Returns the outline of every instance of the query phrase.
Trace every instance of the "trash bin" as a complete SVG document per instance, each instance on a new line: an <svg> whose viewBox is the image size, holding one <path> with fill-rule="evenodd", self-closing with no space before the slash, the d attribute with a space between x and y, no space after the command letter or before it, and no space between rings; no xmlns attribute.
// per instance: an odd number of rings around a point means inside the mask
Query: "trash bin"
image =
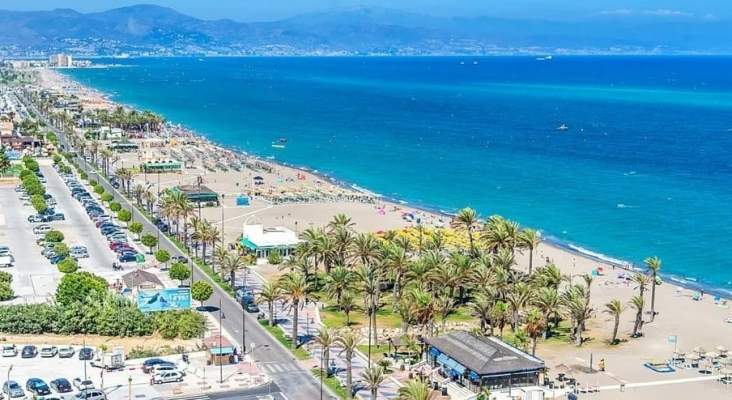
<svg viewBox="0 0 732 400"><path fill-rule="evenodd" d="M435 390L439 390L440 386L439 387L439 382L435 381L433 381L433 389Z"/></svg>
<svg viewBox="0 0 732 400"><path fill-rule="evenodd" d="M443 396L447 396L448 394L448 390L447 386L443 386L441 389L441 395Z"/></svg>

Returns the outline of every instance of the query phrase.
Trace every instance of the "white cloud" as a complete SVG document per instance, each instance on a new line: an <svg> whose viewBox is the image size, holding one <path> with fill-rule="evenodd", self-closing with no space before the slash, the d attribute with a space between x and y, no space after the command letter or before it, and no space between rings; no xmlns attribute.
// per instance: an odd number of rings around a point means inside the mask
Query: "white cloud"
<svg viewBox="0 0 732 400"><path fill-rule="evenodd" d="M615 10L609 10L600 12L600 14L605 15L629 15L633 14L633 10L627 9L617 9Z"/></svg>
<svg viewBox="0 0 732 400"><path fill-rule="evenodd" d="M693 16L693 14L676 10L660 9L656 10L646 10L642 11L643 14L650 15L666 17L689 17Z"/></svg>
<svg viewBox="0 0 732 400"><path fill-rule="evenodd" d="M720 19L715 15L713 14L706 14L704 17L704 19L712 20L716 20Z"/></svg>

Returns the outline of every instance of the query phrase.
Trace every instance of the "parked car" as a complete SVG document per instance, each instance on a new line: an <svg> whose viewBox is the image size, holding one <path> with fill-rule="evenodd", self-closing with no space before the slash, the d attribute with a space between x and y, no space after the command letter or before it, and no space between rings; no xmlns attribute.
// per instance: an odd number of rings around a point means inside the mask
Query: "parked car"
<svg viewBox="0 0 732 400"><path fill-rule="evenodd" d="M67 379L63 378L57 378L50 382L50 387L55 391L59 393L67 393L72 391L73 390L72 386Z"/></svg>
<svg viewBox="0 0 732 400"><path fill-rule="evenodd" d="M48 200L53 198L54 197L50 194L47 193L43 194L43 196L44 200Z"/></svg>
<svg viewBox="0 0 732 400"><path fill-rule="evenodd" d="M96 389L86 389L82 390L74 396L74 400L107 400L106 394L102 390Z"/></svg>
<svg viewBox="0 0 732 400"><path fill-rule="evenodd" d="M45 346L41 348L40 352L40 356L43 358L50 358L56 356L58 353L58 348L55 346Z"/></svg>
<svg viewBox="0 0 732 400"><path fill-rule="evenodd" d="M45 234L51 231L52 229L53 228L49 225L40 225L33 228L33 233L36 234Z"/></svg>
<svg viewBox="0 0 732 400"><path fill-rule="evenodd" d="M38 354L38 350L36 346L31 345L27 345L25 346L24 346L21 353L21 357L24 358L33 358L37 356Z"/></svg>
<svg viewBox="0 0 732 400"><path fill-rule="evenodd" d="M125 240L117 240L110 242L109 245L110 250L114 250L119 247L124 247L129 246L128 242Z"/></svg>
<svg viewBox="0 0 732 400"><path fill-rule="evenodd" d="M59 358L69 358L73 357L75 353L75 349L73 347L69 346L63 346L58 349L58 354Z"/></svg>
<svg viewBox="0 0 732 400"><path fill-rule="evenodd" d="M13 357L17 356L18 352L17 347L14 345L5 345L3 346L2 347L2 356L5 357Z"/></svg>
<svg viewBox="0 0 732 400"><path fill-rule="evenodd" d="M142 365L142 371L145 373L150 373L153 368L158 365L176 365L170 361L158 358L151 358L146 360L145 360Z"/></svg>
<svg viewBox="0 0 732 400"><path fill-rule="evenodd" d="M55 265L61 262L70 256L58 255L56 255L48 259L52 265Z"/></svg>
<svg viewBox="0 0 732 400"><path fill-rule="evenodd" d="M135 262L137 258L136 259L136 255L130 254L123 254L125 255L121 255L118 259L119 261L124 263L127 262Z"/></svg>
<svg viewBox="0 0 732 400"><path fill-rule="evenodd" d="M171 362L166 362L168 363L159 364L152 366L150 373L154 375L165 372L179 372L184 376L186 376L184 372L178 369L177 365Z"/></svg>
<svg viewBox="0 0 732 400"><path fill-rule="evenodd" d="M256 313L260 312L260 310L258 306L254 303L249 303L245 305L244 304L244 308L247 312L252 313Z"/></svg>
<svg viewBox="0 0 732 400"><path fill-rule="evenodd" d="M76 259L83 258L89 258L90 256L87 250L75 249L77 250L70 250L70 256Z"/></svg>
<svg viewBox="0 0 732 400"><path fill-rule="evenodd" d="M19 184L20 185L16 185L14 189L17 192L25 192L25 190L23 186Z"/></svg>
<svg viewBox="0 0 732 400"><path fill-rule="evenodd" d="M153 382L156 384L170 383L175 382L182 382L183 378L183 374L179 371L165 371L158 373L154 374L153 378Z"/></svg>
<svg viewBox="0 0 732 400"><path fill-rule="evenodd" d="M28 222L35 223L39 223L48 222L49 220L48 216L39 214L35 215L32 215L27 218Z"/></svg>
<svg viewBox="0 0 732 400"><path fill-rule="evenodd" d="M94 354L93 349L92 349L88 347L83 347L83 348L79 350L78 356L79 360L93 360L94 358Z"/></svg>
<svg viewBox="0 0 732 400"><path fill-rule="evenodd" d="M80 378L75 378L72 382L73 386L78 390L93 389L94 385L92 381L88 380L83 380Z"/></svg>
<svg viewBox="0 0 732 400"><path fill-rule="evenodd" d="M17 382L9 380L3 384L2 392L7 395L11 398L25 398L25 393L22 388Z"/></svg>
<svg viewBox="0 0 732 400"><path fill-rule="evenodd" d="M42 396L51 394L51 391L48 385L42 380L38 378L29 378L26 383L26 390L36 395Z"/></svg>
<svg viewBox="0 0 732 400"><path fill-rule="evenodd" d="M186 264L190 261L186 257L181 255L182 256L173 256L170 260L174 263L181 263Z"/></svg>
<svg viewBox="0 0 732 400"><path fill-rule="evenodd" d="M26 193L24 193L20 192L22 193L19 197L19 198L21 201L25 201L30 200L30 196Z"/></svg>
<svg viewBox="0 0 732 400"><path fill-rule="evenodd" d="M62 213L55 213L47 218L49 218L49 221L64 221L65 219L65 215Z"/></svg>

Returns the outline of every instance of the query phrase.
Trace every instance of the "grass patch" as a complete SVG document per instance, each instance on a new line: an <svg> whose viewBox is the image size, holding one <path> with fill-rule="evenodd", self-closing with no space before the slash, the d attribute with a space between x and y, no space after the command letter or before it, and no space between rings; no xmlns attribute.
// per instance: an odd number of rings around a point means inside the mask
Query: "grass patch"
<svg viewBox="0 0 732 400"><path fill-rule="evenodd" d="M337 378L331 377L323 379L323 384L329 388L340 399L347 399L347 388L341 385ZM317 378L320 378L322 374L321 370L317 368L311 369L311 373Z"/></svg>
<svg viewBox="0 0 732 400"><path fill-rule="evenodd" d="M209 266L202 263L200 259L193 259L193 261L198 267L202 271L208 276L220 287L228 294L233 297L235 293L231 288L228 282L224 281L220 275L221 274L214 273L213 269ZM179 242L173 240L174 243L179 244Z"/></svg>
<svg viewBox="0 0 732 400"><path fill-rule="evenodd" d="M309 353L304 349L300 347L293 351L291 348L292 344L292 340L286 338L284 332L279 327L275 326L269 326L268 321L266 320L259 320L260 325L266 330L286 348L290 350L298 360L307 360L311 358Z"/></svg>
<svg viewBox="0 0 732 400"><path fill-rule="evenodd" d="M6 177L13 177L18 176L23 169L23 166L20 164L15 164L15 163L10 166L10 168L1 176Z"/></svg>
<svg viewBox="0 0 732 400"><path fill-rule="evenodd" d="M375 362L380 360L380 359L384 358L384 353L388 353L389 349L389 343L383 343L379 345L371 345L371 360ZM358 350L368 357L369 345L360 345L356 347Z"/></svg>

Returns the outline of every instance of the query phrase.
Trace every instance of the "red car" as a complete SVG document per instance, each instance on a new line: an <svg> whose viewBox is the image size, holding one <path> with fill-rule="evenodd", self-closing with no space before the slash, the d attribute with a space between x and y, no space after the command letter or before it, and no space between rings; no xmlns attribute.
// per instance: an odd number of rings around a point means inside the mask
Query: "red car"
<svg viewBox="0 0 732 400"><path fill-rule="evenodd" d="M118 248L119 247L129 247L129 244L126 242L118 241L114 241L109 244L109 248L112 250L114 250Z"/></svg>

